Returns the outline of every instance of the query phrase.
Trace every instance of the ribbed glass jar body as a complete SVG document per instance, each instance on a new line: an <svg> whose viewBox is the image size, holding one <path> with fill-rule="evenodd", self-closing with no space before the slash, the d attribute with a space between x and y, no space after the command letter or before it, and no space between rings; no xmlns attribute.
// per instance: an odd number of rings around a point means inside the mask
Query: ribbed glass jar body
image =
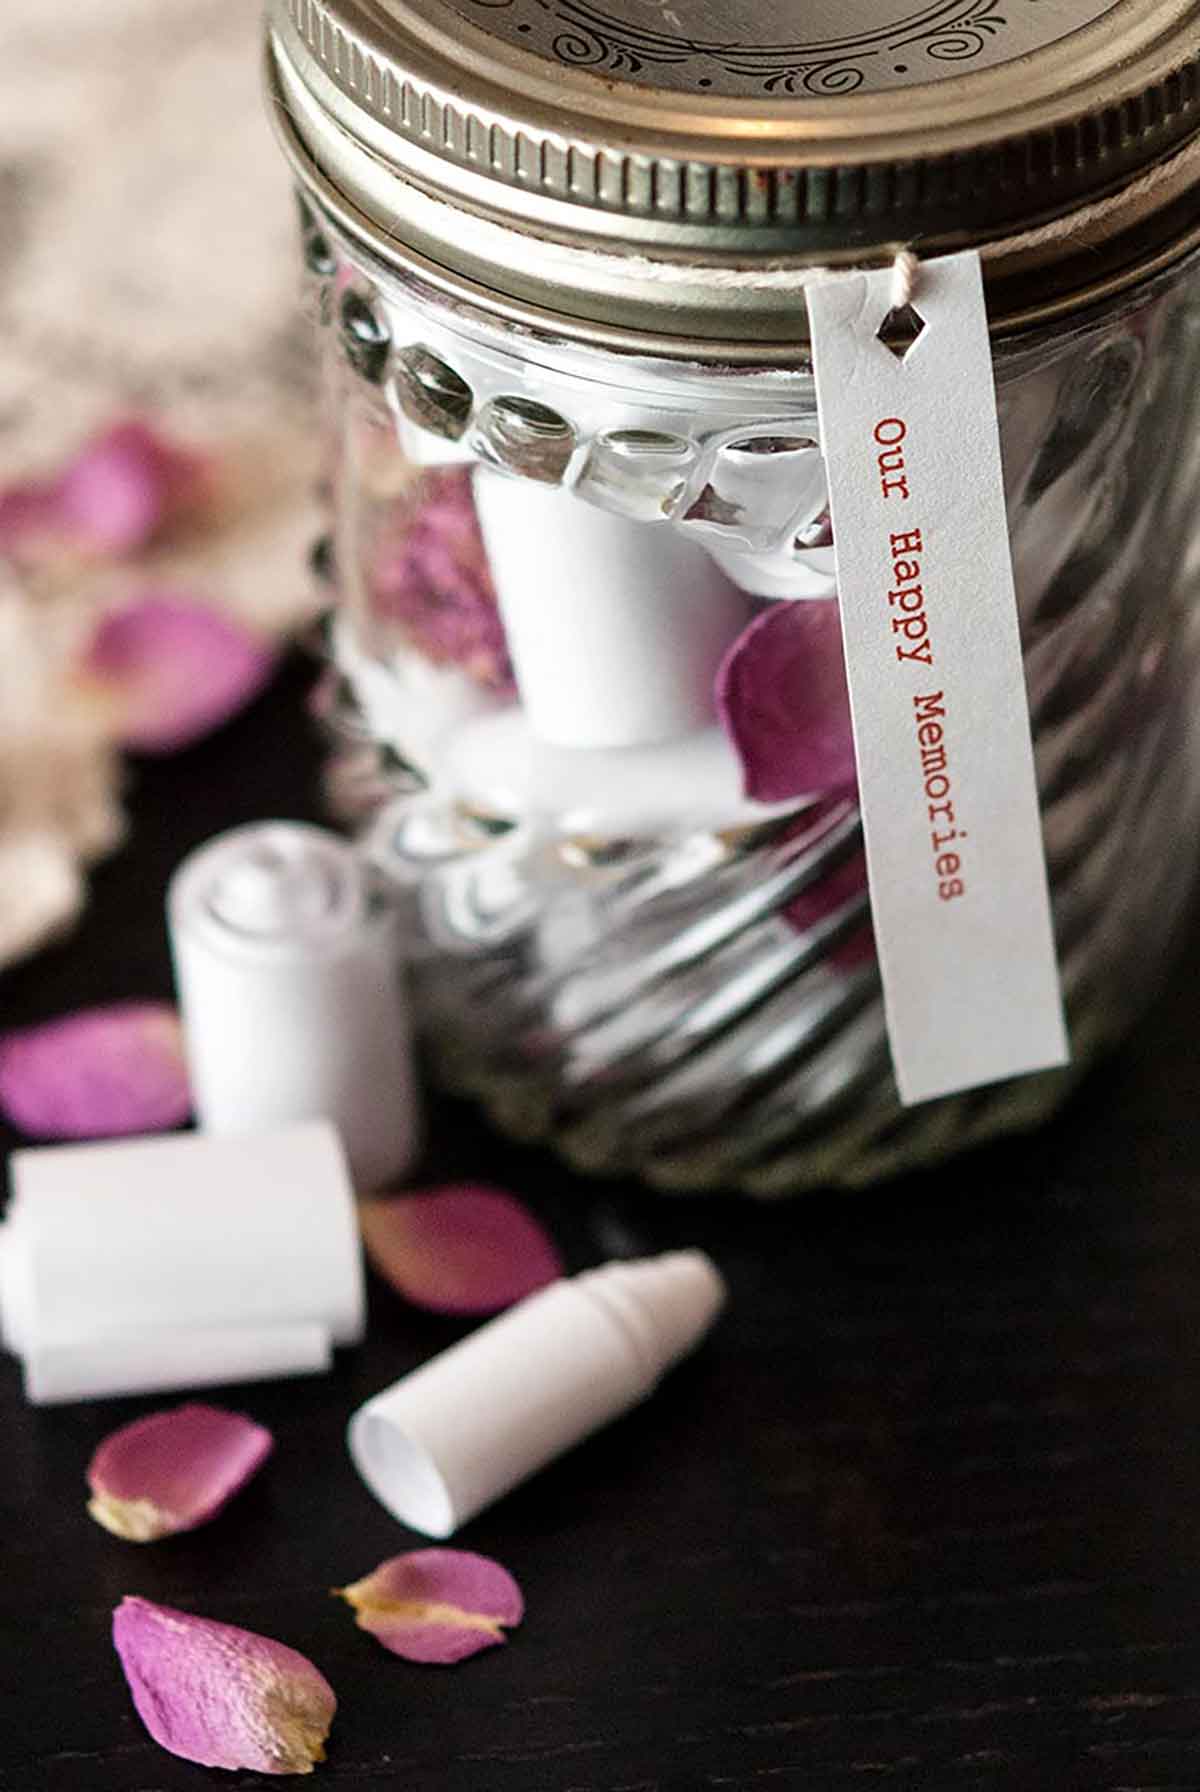
<svg viewBox="0 0 1200 1792"><path fill-rule="evenodd" d="M1163 972L1191 889L1200 807L1194 692L1200 552L1200 311L1197 272L1181 268L1105 311L996 348L996 369L1008 508L1052 900L1072 1043L1072 1068L902 1110L891 1075L855 796L819 427L811 377L799 368L722 369L533 336L464 312L345 251L325 223L308 214L304 242L321 312L335 440L330 465L334 528L322 562L335 587L332 787L403 906L423 1016L440 1073L517 1135L552 1141L575 1165L680 1190L734 1186L765 1196L880 1176L1038 1119L1132 1019ZM780 726L782 703L799 742L790 776L757 777L745 744L750 725Z"/></svg>

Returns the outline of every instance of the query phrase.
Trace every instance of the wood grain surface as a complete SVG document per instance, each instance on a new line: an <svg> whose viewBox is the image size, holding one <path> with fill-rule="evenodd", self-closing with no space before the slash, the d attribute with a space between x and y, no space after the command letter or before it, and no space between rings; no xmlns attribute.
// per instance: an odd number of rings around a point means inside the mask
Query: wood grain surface
<svg viewBox="0 0 1200 1792"><path fill-rule="evenodd" d="M683 1203L574 1179L548 1159L500 1143L464 1108L437 1107L428 1174L482 1174L521 1190L551 1222L573 1265L690 1241L713 1250L733 1286L728 1320L658 1398L471 1524L460 1541L500 1558L524 1584L529 1616L507 1645L453 1670L406 1666L357 1631L329 1590L417 1541L387 1517L353 1475L341 1439L353 1406L457 1334L374 1286L369 1342L322 1379L232 1390L223 1397L274 1428L279 1451L266 1473L207 1530L147 1548L121 1544L86 1518L82 1475L92 1447L112 1426L161 1400L27 1411L14 1364L3 1363L0 1787L12 1792L169 1792L275 1783L194 1768L157 1751L133 1713L107 1637L113 1604L134 1593L264 1631L309 1653L342 1701L320 1783L360 1792L766 1792L871 1786L1185 1792L1200 1786L1200 1139L1200 1059L1195 1046L1197 939L1153 1013L1051 1129L875 1192L767 1210L736 1202ZM300 708L310 669L296 660L267 699L201 749L134 770L132 845L97 876L94 903L79 934L0 983L4 1025L98 1000L170 989L160 904L167 873L189 847L221 827L259 816L314 814L317 751Z"/></svg>

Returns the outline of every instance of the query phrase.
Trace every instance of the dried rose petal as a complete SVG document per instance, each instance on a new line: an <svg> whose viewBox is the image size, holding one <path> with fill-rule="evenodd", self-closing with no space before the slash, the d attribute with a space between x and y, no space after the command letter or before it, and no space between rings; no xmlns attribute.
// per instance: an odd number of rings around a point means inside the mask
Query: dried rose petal
<svg viewBox="0 0 1200 1792"><path fill-rule="evenodd" d="M206 465L199 457L174 447L143 422L132 420L116 424L89 444L58 480L58 496L62 516L77 536L95 550L115 556L131 553L146 545L198 497L207 483Z"/></svg>
<svg viewBox="0 0 1200 1792"><path fill-rule="evenodd" d="M263 689L276 666L275 650L218 609L171 594L153 594L110 613L100 621L80 669L82 682L103 693L116 706L118 736L126 747L148 753L168 753L193 743L233 716Z"/></svg>
<svg viewBox="0 0 1200 1792"><path fill-rule="evenodd" d="M482 1315L496 1312L564 1275L564 1265L553 1242L533 1215L512 1194L482 1185L466 1184L362 1202L360 1216L366 1251L377 1270L408 1300L431 1311L452 1315Z"/></svg>
<svg viewBox="0 0 1200 1792"><path fill-rule="evenodd" d="M327 1681L304 1656L271 1638L128 1596L114 1612L113 1638L136 1708L152 1739L171 1753L201 1765L276 1774L308 1774L324 1756L324 1744L336 1709L337 1699Z"/></svg>
<svg viewBox="0 0 1200 1792"><path fill-rule="evenodd" d="M716 693L719 716L742 760L746 796L766 803L853 787L857 778L837 600L832 599L774 602L748 626L729 650L717 674Z"/></svg>
<svg viewBox="0 0 1200 1792"><path fill-rule="evenodd" d="M865 855L860 851L836 866L816 882L800 892L783 910L786 921L799 932L806 932L819 924L868 888ZM875 958L875 942L869 918L864 918L862 924L828 954L829 960L847 972Z"/></svg>
<svg viewBox="0 0 1200 1792"><path fill-rule="evenodd" d="M271 1433L245 1416L197 1403L157 1412L126 1425L109 1435L95 1451L86 1475L93 1496L88 1511L105 1529L129 1541L146 1542L196 1528L213 1518L254 1475L274 1448Z"/></svg>
<svg viewBox="0 0 1200 1792"><path fill-rule="evenodd" d="M451 1664L506 1641L503 1628L519 1625L525 1612L522 1594L515 1580L500 1564L479 1554L431 1547L386 1560L367 1577L336 1592L354 1608L358 1627L371 1633L390 1651L416 1663Z"/></svg>
<svg viewBox="0 0 1200 1792"><path fill-rule="evenodd" d="M130 420L115 424L86 445L57 478L17 484L0 493L0 548L19 554L57 543L114 558L141 550L198 500L208 485L208 467L201 458L172 445L142 421Z"/></svg>
<svg viewBox="0 0 1200 1792"><path fill-rule="evenodd" d="M30 481L12 485L0 491L0 551L14 554L27 551L31 544L47 541L61 531L62 523L58 493L52 485Z"/></svg>
<svg viewBox="0 0 1200 1792"><path fill-rule="evenodd" d="M371 578L371 605L380 616L398 623L418 651L434 663L455 665L488 689L507 696L515 690L505 634L475 509L469 469L457 468L426 475L418 508L397 507L394 539L385 535L378 546Z"/></svg>
<svg viewBox="0 0 1200 1792"><path fill-rule="evenodd" d="M191 1103L179 1016L168 1003L131 1002L81 1011L47 1023L0 1036L0 1110L12 1124L31 1136L66 1139L107 1137L165 1130L183 1123L190 1115Z"/></svg>

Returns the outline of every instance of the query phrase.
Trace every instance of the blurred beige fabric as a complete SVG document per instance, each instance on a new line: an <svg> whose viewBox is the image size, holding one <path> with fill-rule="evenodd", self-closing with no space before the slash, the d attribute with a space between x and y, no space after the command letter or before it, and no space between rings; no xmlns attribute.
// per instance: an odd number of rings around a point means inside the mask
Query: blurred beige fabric
<svg viewBox="0 0 1200 1792"><path fill-rule="evenodd" d="M173 437L213 449L231 474L221 527L136 568L136 585L165 586L228 606L250 623L276 632L303 621L313 602L303 563L314 526L310 498L315 463L311 350L297 307L298 259L287 175L265 119L260 92L260 9L249 0L7 0L0 11L0 484L51 470L90 433L131 412L149 416ZM62 681L65 658L100 605L119 602L135 581L129 568L108 568L31 593L0 565L0 964L68 922L83 898L82 865L120 839L117 756L96 719L77 714Z"/></svg>

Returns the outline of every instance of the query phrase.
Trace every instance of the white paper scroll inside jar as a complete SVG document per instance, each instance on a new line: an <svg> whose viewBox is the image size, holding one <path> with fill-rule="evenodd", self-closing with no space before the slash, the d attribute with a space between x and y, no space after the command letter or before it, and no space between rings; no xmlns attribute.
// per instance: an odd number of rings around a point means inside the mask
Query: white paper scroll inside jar
<svg viewBox="0 0 1200 1792"><path fill-rule="evenodd" d="M631 747L673 739L710 724L714 713L713 682L722 657L748 619L749 602L701 548L665 528L607 514L563 493L480 469L474 477L475 499L522 700L533 733L550 744L579 748Z"/></svg>

